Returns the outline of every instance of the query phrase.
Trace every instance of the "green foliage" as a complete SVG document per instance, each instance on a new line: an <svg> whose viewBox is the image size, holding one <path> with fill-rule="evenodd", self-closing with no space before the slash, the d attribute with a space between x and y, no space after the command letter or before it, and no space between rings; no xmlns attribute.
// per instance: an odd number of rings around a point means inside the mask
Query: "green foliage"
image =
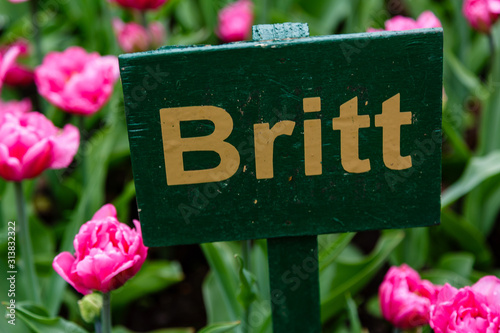
<svg viewBox="0 0 500 333"><path fill-rule="evenodd" d="M17 308L16 315L35 333L87 333L89 332L75 324L60 317L50 317L48 313L42 308L38 306L27 303L22 304L17 304Z"/></svg>
<svg viewBox="0 0 500 333"><path fill-rule="evenodd" d="M114 311L119 311L121 310L132 302L144 296L158 292L170 286L183 280L184 276L179 263L162 260L146 261L140 271L122 287L112 292L112 298Z"/></svg>
<svg viewBox="0 0 500 333"><path fill-rule="evenodd" d="M240 325L240 322L232 322L228 323L218 323L210 325L197 332L199 333L219 333L228 332L239 325Z"/></svg>
<svg viewBox="0 0 500 333"><path fill-rule="evenodd" d="M370 281L383 273L388 264L406 263L418 270L424 278L440 284L449 283L457 287L469 285L485 274L499 274L498 260L492 248L499 246L491 241L498 233L498 216L500 205L500 65L499 49L500 24L496 24L492 33L496 44L496 55L492 61L487 37L472 30L462 15L462 1L450 0L395 1L361 0L254 0L255 23L305 22L309 24L311 35L319 35L364 32L368 27L382 28L386 19L396 15L416 17L425 10L432 10L440 19L445 30L444 61L444 88L447 96L443 105L444 148L442 162L443 185L441 225L433 228L383 232L368 255L361 250L354 234L319 236L319 262L322 319L326 332L360 332L365 324L359 320L358 312L365 310L375 317L379 316L375 287L369 285ZM121 87L118 83L109 102L100 112L85 120L86 143L67 170L49 170L37 179L24 182L36 267L42 289L42 306L23 302L28 300L23 274L18 275L16 327L0 319L0 331L16 333L35 332L88 332L76 323L82 324L76 303L80 297L51 267L52 259L62 251L74 252L73 240L81 225L92 217L93 213L106 202L115 203L120 221L129 222L136 215L133 209L135 190L131 170ZM202 287L208 324L201 332L272 332L271 309L266 241L255 240L247 256L239 242L206 244L200 245L210 267ZM40 16L43 52L60 51L72 45L79 45L90 51L118 55L120 51L111 27L111 17L136 20L134 14L104 0L82 0L78 1L44 1ZM166 45L215 44L221 42L216 38L217 13L229 0L171 0L159 10L146 12L147 21L160 20L167 28ZM129 307L181 281L184 276L179 263L162 257L148 260L140 272L112 295L114 313L124 315L115 317L115 333L131 333L123 324ZM0 45L22 38L31 39L29 2L16 4L0 0ZM13 184L0 181L0 258L7 258L7 221L16 219ZM46 115L59 126L69 123L76 124L78 120L45 103L41 103ZM3 87L2 94L4 100L24 98L30 92ZM0 270L0 290L8 290L6 270ZM151 333L195 332L190 328L156 330ZM33 68L38 64L34 56L22 61ZM20 273L24 264L19 257ZM0 296L0 301L6 301L5 294ZM62 312L66 318L57 317Z"/></svg>

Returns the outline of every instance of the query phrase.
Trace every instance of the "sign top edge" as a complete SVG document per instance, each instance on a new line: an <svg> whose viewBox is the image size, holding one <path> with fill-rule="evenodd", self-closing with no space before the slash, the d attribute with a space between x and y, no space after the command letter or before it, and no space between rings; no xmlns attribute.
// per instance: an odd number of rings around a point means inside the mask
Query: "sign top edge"
<svg viewBox="0 0 500 333"><path fill-rule="evenodd" d="M265 48L293 44L309 43L325 41L343 41L356 40L361 38L382 39L393 37L404 36L436 35L442 37L443 33L443 28L429 28L427 29L421 29L398 31L362 32L364 33L342 34L318 36L294 38L265 40L236 42L218 45L203 44L199 45L187 45L165 46L158 49L142 52L123 54L119 55L119 59L124 61L152 56L159 55L184 53L201 52L235 49L239 49L252 48L258 46Z"/></svg>

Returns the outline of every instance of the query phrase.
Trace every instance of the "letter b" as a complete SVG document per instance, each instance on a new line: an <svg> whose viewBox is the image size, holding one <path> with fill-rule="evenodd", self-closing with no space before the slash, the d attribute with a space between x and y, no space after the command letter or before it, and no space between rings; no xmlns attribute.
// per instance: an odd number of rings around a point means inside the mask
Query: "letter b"
<svg viewBox="0 0 500 333"><path fill-rule="evenodd" d="M240 163L240 157L236 148L232 145L224 140L228 138L232 131L233 127L233 122L231 117L224 109L213 106L195 106L191 107L169 108L160 109L160 114L165 163L167 183L169 185L179 185L205 183L221 181L226 180L236 173ZM208 169L186 171L184 167L183 152L212 151L217 153L220 157L220 162L218 166ZM214 125L214 132L206 136L182 138L180 128L180 121L194 121L197 120L206 120L211 121Z"/></svg>

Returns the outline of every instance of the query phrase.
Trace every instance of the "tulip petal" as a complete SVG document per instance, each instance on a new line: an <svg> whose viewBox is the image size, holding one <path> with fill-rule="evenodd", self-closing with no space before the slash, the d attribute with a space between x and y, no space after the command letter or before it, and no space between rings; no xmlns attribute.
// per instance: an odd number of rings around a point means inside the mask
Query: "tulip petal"
<svg viewBox="0 0 500 333"><path fill-rule="evenodd" d="M80 134L78 129L74 126L68 123L63 129L62 133L55 138L54 140L53 159L51 163L50 167L55 169L64 168L68 167L75 155L78 150L79 145L80 141Z"/></svg>
<svg viewBox="0 0 500 333"><path fill-rule="evenodd" d="M37 143L33 146L28 149L22 160L22 174L24 179L32 178L37 176L50 166L50 163L52 159L52 155L53 145L52 140L44 139Z"/></svg>
<svg viewBox="0 0 500 333"><path fill-rule="evenodd" d="M75 258L68 252L62 252L54 258L52 266L57 273L67 282L79 292L85 295L91 293L92 291L86 288L81 285L80 281L78 281L78 276L72 272L73 266L75 262Z"/></svg>
<svg viewBox="0 0 500 333"><path fill-rule="evenodd" d="M111 204L106 204L100 208L94 215L91 220L107 219L105 218L109 217L117 218L117 212L115 206Z"/></svg>
<svg viewBox="0 0 500 333"><path fill-rule="evenodd" d="M7 180L14 181L18 181L22 180L22 169L20 161L16 158L9 156L8 148L3 144L0 143L0 176Z"/></svg>

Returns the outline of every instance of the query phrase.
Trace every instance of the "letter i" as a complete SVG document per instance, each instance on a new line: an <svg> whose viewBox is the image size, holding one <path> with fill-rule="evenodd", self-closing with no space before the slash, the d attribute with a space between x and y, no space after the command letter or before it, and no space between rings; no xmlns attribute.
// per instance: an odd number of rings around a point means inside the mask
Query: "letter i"
<svg viewBox="0 0 500 333"><path fill-rule="evenodd" d="M304 120L304 150L305 172L306 176L318 175L322 175L322 150L321 127L321 119ZM303 107L304 113L315 112L321 111L321 97L314 97L312 98L303 98Z"/></svg>

